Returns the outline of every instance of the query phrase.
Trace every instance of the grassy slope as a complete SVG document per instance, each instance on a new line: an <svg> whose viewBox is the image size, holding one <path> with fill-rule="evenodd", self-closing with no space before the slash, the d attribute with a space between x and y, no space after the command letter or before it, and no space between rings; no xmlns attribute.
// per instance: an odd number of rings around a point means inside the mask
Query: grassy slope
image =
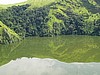
<svg viewBox="0 0 100 75"><path fill-rule="evenodd" d="M75 5L79 5L81 3L85 2L86 4L86 1L85 0L28 0L25 2L13 4L8 4L6 5L0 4L0 9L4 9L8 7L10 7L16 5L17 6L18 5L31 4L30 8L39 7L43 7L41 6L47 5L53 2L59 2L60 1L60 2L64 1L62 2L67 1L69 3L70 2L74 4L75 3L80 3ZM100 6L100 4L99 0L86 0L89 2L87 3L91 3L90 4L95 6L100 7L99 4ZM69 6L70 6L70 5L69 4Z"/></svg>
<svg viewBox="0 0 100 75"><path fill-rule="evenodd" d="M27 3L31 4L30 8L39 7L41 7L49 4L53 2L56 2L58 0L28 0Z"/></svg>
<svg viewBox="0 0 100 75"><path fill-rule="evenodd" d="M7 7L15 6L22 5L26 4L26 2L22 2L22 3L10 4L5 5L1 4L0 5L0 10L5 9L9 8Z"/></svg>
<svg viewBox="0 0 100 75"><path fill-rule="evenodd" d="M30 8L39 7L40 7L50 4L50 3L58 1L59 0L28 0L25 2L13 4L9 4L5 5L0 4L0 9L6 9L8 7L14 6L17 5L15 6L27 4L31 4Z"/></svg>
<svg viewBox="0 0 100 75"><path fill-rule="evenodd" d="M54 13L58 12L64 15L65 16L66 16L63 12L62 10L66 10L67 8L71 8L73 12L74 12L80 15L85 14L91 15L92 12L93 11L95 10L91 7L96 7L94 8L98 7L99 10L100 7L98 1L99 0L93 1L95 0L86 0L88 1L80 0L62 0L64 1L60 0L28 0L25 2L15 4L1 5L0 4L0 9L4 9L8 7L10 7L14 5L18 6L17 5L31 4L32 5L28 8L32 8L37 7L37 8L42 7L46 5L49 5L51 3L56 2L54 3L59 2L61 3L56 5L53 7L57 7L58 8L57 11L55 9L54 11L51 9L50 15L52 12L56 12ZM90 6L92 11L91 12L90 13L88 9ZM98 14L98 11L97 12Z"/></svg>
<svg viewBox="0 0 100 75"><path fill-rule="evenodd" d="M49 15L50 19L47 24L48 24L48 25L50 28L51 31L53 27L53 23L55 22L59 23L63 23L61 24L64 25L63 20L57 18L55 15L59 15L57 14L59 13L65 17L68 18L71 16L65 13L67 12L63 12L65 11L69 12L74 13L77 15L84 16L84 20L88 28L84 28L86 32L87 31L90 30L89 34L90 33L93 31L93 28L89 27L91 24L89 25L87 24L92 23L96 20L100 19L100 14L98 9L100 9L100 4L99 6L98 0L94 1L95 0L86 0L88 1L82 0L29 0L23 3L19 3L22 4L31 4L31 6L29 8L31 9L36 7L38 8L43 6L48 5L54 2L55 4L51 6L50 11L48 17ZM6 7L5 5L5 9L8 5L9 6L8 4ZM16 5L18 5L17 3ZM13 5L9 5L11 6ZM55 8L57 9L54 9Z"/></svg>
<svg viewBox="0 0 100 75"><path fill-rule="evenodd" d="M48 23L48 24L51 28L54 22L61 23L63 24L63 20L61 20L57 19L54 15L56 14L57 15L59 13L66 17L67 18L70 16L63 12L67 10L67 13L69 11L78 15L83 16L84 16L84 19L87 23L92 22L95 20L96 20L100 19L100 15L98 11L98 10L97 10L93 8L92 7L93 7L97 8L96 7L99 9L100 9L100 6L93 0L88 0L87 2L87 4L88 2L87 7L86 6L85 2L86 4L86 2L82 0L66 0L68 1L64 1L59 4L56 4L53 6L52 7L50 10L49 14L49 18L50 16L51 18ZM92 11L89 11L90 7L89 9L87 8L88 6L89 8L89 4L92 6L91 8ZM95 10L95 14L94 12ZM55 8L57 9L54 9Z"/></svg>
<svg viewBox="0 0 100 75"><path fill-rule="evenodd" d="M21 39L18 34L17 34L12 30L9 28L4 24L0 21L0 32L1 36L0 37L1 43L6 43L6 41L12 41L13 42L18 40L22 40ZM9 35L9 36L8 37L8 35ZM8 39L9 39L10 40L8 40Z"/></svg>

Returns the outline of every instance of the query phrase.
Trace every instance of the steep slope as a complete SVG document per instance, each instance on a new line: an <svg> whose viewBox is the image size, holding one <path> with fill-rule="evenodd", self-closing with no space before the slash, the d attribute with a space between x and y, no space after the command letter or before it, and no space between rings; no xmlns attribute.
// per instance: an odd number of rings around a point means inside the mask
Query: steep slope
<svg viewBox="0 0 100 75"><path fill-rule="evenodd" d="M14 41L18 41L22 39L18 36L20 35L18 35L12 30L5 25L1 22L0 23L0 43L6 44L16 42Z"/></svg>
<svg viewBox="0 0 100 75"><path fill-rule="evenodd" d="M99 3L97 1L93 0L56 0L58 1L52 0L47 2L47 0L41 0L39 4L37 0L28 1L28 4L20 6L13 6L5 10L2 10L0 13L0 20L5 24L12 29L21 36L47 36L64 35L71 35L69 34L78 35L100 35L100 10L99 12L100 7Z"/></svg>
<svg viewBox="0 0 100 75"><path fill-rule="evenodd" d="M22 5L26 4L26 2L20 2L22 3L10 4L0 4L0 10L7 9L9 7Z"/></svg>
<svg viewBox="0 0 100 75"><path fill-rule="evenodd" d="M22 5L28 4L32 5L28 8L32 9L30 8L37 8L42 7L49 4L53 2L56 2L60 0L27 0L27 1L14 4L4 4L6 5L0 4L0 9L7 9L9 7Z"/></svg>
<svg viewBox="0 0 100 75"><path fill-rule="evenodd" d="M70 31L66 34L86 34L91 35L95 33L98 33L96 32L95 31L95 26L99 26L100 26L100 25L95 25L98 24L100 17L100 12L97 10L94 10L97 9L100 9L99 5L97 8L95 3L95 5L92 4L96 2L90 2L94 0L63 0L63 1L56 3L54 3L56 4L51 7L53 8L51 8L49 13L50 13L49 15L51 19L49 23L49 25L53 25L51 26L52 28L55 22L58 23L57 25L61 23L63 26L68 26L63 28L65 28L65 31ZM89 7L88 5L91 5L92 7ZM85 3L88 3L86 6ZM95 7L95 8L96 9L92 8L93 7ZM99 31L100 33L100 30L98 29ZM59 31L59 26L58 29ZM98 28L99 28L100 27L96 27ZM95 13L93 12L95 11Z"/></svg>
<svg viewBox="0 0 100 75"><path fill-rule="evenodd" d="M29 0L25 3L30 4L32 5L28 8L32 8L30 9L35 8L43 7L43 6L51 4L53 2L59 1L57 0Z"/></svg>

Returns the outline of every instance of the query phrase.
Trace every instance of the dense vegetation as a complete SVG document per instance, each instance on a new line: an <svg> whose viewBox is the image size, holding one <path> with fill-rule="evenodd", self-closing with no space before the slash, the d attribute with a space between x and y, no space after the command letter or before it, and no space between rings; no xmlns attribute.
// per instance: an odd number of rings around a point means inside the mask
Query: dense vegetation
<svg viewBox="0 0 100 75"><path fill-rule="evenodd" d="M34 38L28 40L27 42L28 37L27 39L23 41L25 43L21 44L22 42L12 44L8 45L0 45L0 52L1 56L0 61L0 65L1 65L13 59L24 57L30 57L53 58L66 62L94 62L92 61L98 62L100 61L99 57L100 55L100 51L99 53L100 47L99 48L100 43L97 41L99 41L99 37L95 37L95 39L89 36L90 37L87 36L87 38L83 37L79 37L75 38L73 36L67 37L60 37L62 36L52 38L49 36L66 35L86 35L100 36L100 4L99 0L60 0L54 1L56 0L51 0L50 2L46 3L48 1L49 0L41 0L41 1L45 1L45 3L42 2L39 2L41 3L37 5L37 4L39 0L28 0L29 2L18 6L14 6L10 7L4 9L2 8L4 7L0 8L4 10L0 10L0 21L3 21L1 22L0 23L0 43L11 43L22 39L19 38L24 38L30 36L37 36L44 37L44 38L37 39L37 37L33 39ZM46 39L44 36L47 36ZM37 2L35 5L35 1ZM33 3L34 1L34 5Z"/></svg>
<svg viewBox="0 0 100 75"><path fill-rule="evenodd" d="M5 25L1 22L0 23L0 45L1 43L4 44L13 43L14 42L22 40L21 39L18 34L17 34L12 30Z"/></svg>
<svg viewBox="0 0 100 75"><path fill-rule="evenodd" d="M70 34L77 35L95 35L99 36L100 34L100 7L98 1L99 0L93 1L95 0L59 0L55 2L53 2L50 4L38 7L36 7L32 8L33 5L32 4L28 4L19 6L13 6L1 11L0 14L0 20L9 27L13 30L23 38L29 36L42 36L40 37L47 36L64 35L72 35Z"/></svg>

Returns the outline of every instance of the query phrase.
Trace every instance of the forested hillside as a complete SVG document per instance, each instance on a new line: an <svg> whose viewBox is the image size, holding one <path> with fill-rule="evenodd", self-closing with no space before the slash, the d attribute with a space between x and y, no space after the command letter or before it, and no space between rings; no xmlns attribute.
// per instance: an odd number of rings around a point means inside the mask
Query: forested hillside
<svg viewBox="0 0 100 75"><path fill-rule="evenodd" d="M46 3L48 0L44 3L39 3L41 4L37 5L39 7L36 7L35 2L38 2L38 0L32 0L32 2L28 1L28 4L21 5L17 6L8 7L7 9L4 9L0 11L0 20L10 28L16 32L16 33L24 38L24 37L33 36L42 36L40 37L47 36L65 35L93 35L100 36L100 4L99 0L60 0L54 1L56 0L51 0L51 2Z"/></svg>
<svg viewBox="0 0 100 75"><path fill-rule="evenodd" d="M1 22L0 23L0 44L7 44L12 43L18 41L22 40L21 39L18 34L17 34L12 30L5 25Z"/></svg>

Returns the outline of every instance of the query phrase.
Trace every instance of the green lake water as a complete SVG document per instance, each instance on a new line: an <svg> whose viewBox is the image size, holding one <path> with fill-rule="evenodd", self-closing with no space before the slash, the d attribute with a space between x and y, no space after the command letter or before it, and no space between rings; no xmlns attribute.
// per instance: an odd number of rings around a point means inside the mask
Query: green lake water
<svg viewBox="0 0 100 75"><path fill-rule="evenodd" d="M27 38L20 42L15 43L7 45L0 45L0 75L100 75L100 38L99 36L58 36L56 37L31 37Z"/></svg>
<svg viewBox="0 0 100 75"><path fill-rule="evenodd" d="M12 60L14 60L18 58L26 57L30 58L31 56L31 58L35 57L40 58L49 58L56 59L60 61L66 62L70 63L68 62L100 62L100 37L98 36L58 36L56 37L31 37L27 38L20 42L7 45L0 45L0 65L3 65L11 61Z"/></svg>

